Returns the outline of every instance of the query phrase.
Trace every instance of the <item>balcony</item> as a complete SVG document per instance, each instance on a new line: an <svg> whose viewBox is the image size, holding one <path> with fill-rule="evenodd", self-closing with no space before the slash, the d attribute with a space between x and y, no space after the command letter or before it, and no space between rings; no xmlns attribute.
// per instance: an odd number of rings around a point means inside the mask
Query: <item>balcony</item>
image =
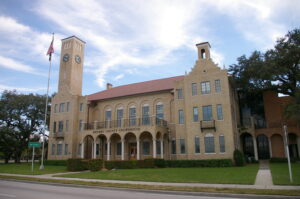
<svg viewBox="0 0 300 199"><path fill-rule="evenodd" d="M209 129L213 129L215 132L216 130L215 120L205 121L206 120L202 120L201 119L200 124L201 131Z"/></svg>
<svg viewBox="0 0 300 199"><path fill-rule="evenodd" d="M64 138L64 132L56 132L54 133L53 134L53 138Z"/></svg>
<svg viewBox="0 0 300 199"><path fill-rule="evenodd" d="M135 118L125 119L106 121L100 122L84 123L83 126L83 130L97 130L106 129L119 128L138 127L143 127L141 126L149 127L153 126L162 127L167 127L167 121L164 120L156 117L144 117L142 118Z"/></svg>

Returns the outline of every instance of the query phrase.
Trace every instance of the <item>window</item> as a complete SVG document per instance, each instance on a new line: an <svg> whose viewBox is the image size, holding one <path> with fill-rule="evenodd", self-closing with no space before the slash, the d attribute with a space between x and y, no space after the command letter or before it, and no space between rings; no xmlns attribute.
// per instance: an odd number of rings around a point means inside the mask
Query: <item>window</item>
<svg viewBox="0 0 300 199"><path fill-rule="evenodd" d="M62 155L62 144L57 144L57 155Z"/></svg>
<svg viewBox="0 0 300 199"><path fill-rule="evenodd" d="M129 110L129 125L131 126L135 126L136 124L136 108L135 107L131 107Z"/></svg>
<svg viewBox="0 0 300 199"><path fill-rule="evenodd" d="M143 155L150 155L150 142L148 141L144 141L143 144Z"/></svg>
<svg viewBox="0 0 300 199"><path fill-rule="evenodd" d="M96 155L99 155L100 153L100 144L97 143L96 146Z"/></svg>
<svg viewBox="0 0 300 199"><path fill-rule="evenodd" d="M116 151L116 155L121 155L121 152L122 148L121 150L122 144L121 142L118 142L116 147L117 147Z"/></svg>
<svg viewBox="0 0 300 199"><path fill-rule="evenodd" d="M64 106L65 104L64 103L60 103L59 110L59 112L64 112Z"/></svg>
<svg viewBox="0 0 300 199"><path fill-rule="evenodd" d="M156 107L156 124L161 124L161 121L164 117L163 104L157 104Z"/></svg>
<svg viewBox="0 0 300 199"><path fill-rule="evenodd" d="M214 138L214 136L212 135L208 135L204 138L205 140L205 153L215 153Z"/></svg>
<svg viewBox="0 0 300 199"><path fill-rule="evenodd" d="M201 93L204 94L209 94L211 91L210 86L210 82L208 81L206 82L202 82L201 85Z"/></svg>
<svg viewBox="0 0 300 199"><path fill-rule="evenodd" d="M156 152L158 155L161 154L161 149L160 140L156 140Z"/></svg>
<svg viewBox="0 0 300 199"><path fill-rule="evenodd" d="M123 109L118 109L117 112L117 127L121 127L122 125L123 111Z"/></svg>
<svg viewBox="0 0 300 199"><path fill-rule="evenodd" d="M195 153L200 153L200 139L197 135L195 138Z"/></svg>
<svg viewBox="0 0 300 199"><path fill-rule="evenodd" d="M53 133L56 133L56 122L54 122L53 125Z"/></svg>
<svg viewBox="0 0 300 199"><path fill-rule="evenodd" d="M105 113L105 121L110 121L111 119L111 110L107 110Z"/></svg>
<svg viewBox="0 0 300 199"><path fill-rule="evenodd" d="M68 155L68 144L65 144L64 151L64 155Z"/></svg>
<svg viewBox="0 0 300 199"><path fill-rule="evenodd" d="M70 102L67 102L66 108L66 112L69 112L70 110Z"/></svg>
<svg viewBox="0 0 300 199"><path fill-rule="evenodd" d="M223 120L222 107L221 103L220 105L219 103L217 106L217 119L219 120Z"/></svg>
<svg viewBox="0 0 300 199"><path fill-rule="evenodd" d="M83 121L81 119L79 122L79 130L82 131L83 129Z"/></svg>
<svg viewBox="0 0 300 199"><path fill-rule="evenodd" d="M51 155L55 155L55 144L52 144L51 149Z"/></svg>
<svg viewBox="0 0 300 199"><path fill-rule="evenodd" d="M177 89L177 99L183 99L183 93L182 89Z"/></svg>
<svg viewBox="0 0 300 199"><path fill-rule="evenodd" d="M171 150L172 154L176 154L176 141L174 138L171 143Z"/></svg>
<svg viewBox="0 0 300 199"><path fill-rule="evenodd" d="M181 154L185 154L185 139L180 139L180 152Z"/></svg>
<svg viewBox="0 0 300 199"><path fill-rule="evenodd" d="M193 107L193 120L194 122L198 122L198 107Z"/></svg>
<svg viewBox="0 0 300 199"><path fill-rule="evenodd" d="M82 144L79 144L78 147L78 152L77 150L78 155L81 155Z"/></svg>
<svg viewBox="0 0 300 199"><path fill-rule="evenodd" d="M79 111L82 112L83 112L83 103L80 103Z"/></svg>
<svg viewBox="0 0 300 199"><path fill-rule="evenodd" d="M179 116L179 124L184 124L184 114L183 110L179 110L178 112Z"/></svg>
<svg viewBox="0 0 300 199"><path fill-rule="evenodd" d="M221 84L220 80L215 80L215 91L217 92L221 92Z"/></svg>
<svg viewBox="0 0 300 199"><path fill-rule="evenodd" d="M208 106L204 106L202 107L203 115L203 120L205 121L209 121L213 120L212 111L212 106L210 105Z"/></svg>
<svg viewBox="0 0 300 199"><path fill-rule="evenodd" d="M66 132L68 132L69 128L69 120L66 120Z"/></svg>
<svg viewBox="0 0 300 199"><path fill-rule="evenodd" d="M220 135L219 138L220 149L220 153L225 153L225 139L224 135Z"/></svg>
<svg viewBox="0 0 300 199"><path fill-rule="evenodd" d="M197 94L197 84L196 83L192 83L192 96L198 95Z"/></svg>
<svg viewBox="0 0 300 199"><path fill-rule="evenodd" d="M59 121L58 132L61 133L63 132L63 121Z"/></svg>
<svg viewBox="0 0 300 199"><path fill-rule="evenodd" d="M143 106L142 109L142 124L145 125L149 125L150 124L149 111L149 106Z"/></svg>
<svg viewBox="0 0 300 199"><path fill-rule="evenodd" d="M57 113L57 110L58 106L59 105L55 104L54 109L54 113Z"/></svg>

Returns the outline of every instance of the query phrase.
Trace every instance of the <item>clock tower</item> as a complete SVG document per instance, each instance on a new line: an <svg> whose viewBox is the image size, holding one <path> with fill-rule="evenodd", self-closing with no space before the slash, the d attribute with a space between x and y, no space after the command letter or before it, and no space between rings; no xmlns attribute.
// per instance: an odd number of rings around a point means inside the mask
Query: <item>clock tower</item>
<svg viewBox="0 0 300 199"><path fill-rule="evenodd" d="M85 42L75 36L71 36L62 40L61 54L60 67L59 76L58 93L62 93L66 92L71 94L73 95L77 95L81 96L82 94L82 82L83 68L84 54Z"/></svg>

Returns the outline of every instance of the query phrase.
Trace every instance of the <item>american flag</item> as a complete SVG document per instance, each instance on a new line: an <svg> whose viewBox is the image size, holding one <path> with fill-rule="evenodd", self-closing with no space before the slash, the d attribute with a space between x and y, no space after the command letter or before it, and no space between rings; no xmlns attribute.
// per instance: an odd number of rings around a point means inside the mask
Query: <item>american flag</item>
<svg viewBox="0 0 300 199"><path fill-rule="evenodd" d="M54 53L53 43L54 41L54 32L53 35L52 40L46 55L49 55L49 61L51 61L52 53Z"/></svg>

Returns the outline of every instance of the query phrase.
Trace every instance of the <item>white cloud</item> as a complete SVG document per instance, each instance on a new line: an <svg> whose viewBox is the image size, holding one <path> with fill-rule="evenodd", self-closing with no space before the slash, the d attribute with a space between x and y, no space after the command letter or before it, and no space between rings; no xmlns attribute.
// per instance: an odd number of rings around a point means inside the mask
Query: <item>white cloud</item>
<svg viewBox="0 0 300 199"><path fill-rule="evenodd" d="M124 74L120 74L115 77L112 79L115 81L122 79L124 76Z"/></svg>

